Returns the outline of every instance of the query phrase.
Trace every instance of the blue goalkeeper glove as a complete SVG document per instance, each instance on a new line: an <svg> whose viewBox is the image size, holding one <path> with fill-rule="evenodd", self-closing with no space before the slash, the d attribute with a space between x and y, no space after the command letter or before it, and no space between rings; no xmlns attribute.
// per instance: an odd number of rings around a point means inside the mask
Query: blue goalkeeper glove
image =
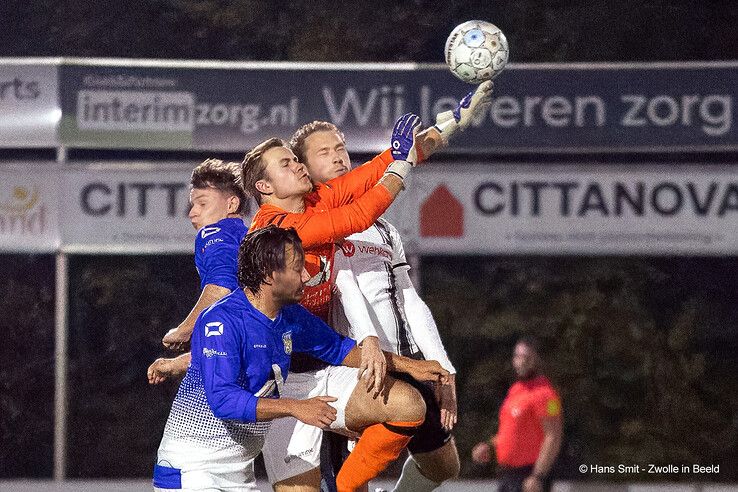
<svg viewBox="0 0 738 492"><path fill-rule="evenodd" d="M415 138L421 126L421 120L416 114L408 113L399 118L396 122L393 129L391 140L391 153L394 160L387 168L386 173L393 174L400 178L404 181L411 168L419 162L421 156L418 150L417 143Z"/></svg>
<svg viewBox="0 0 738 492"><path fill-rule="evenodd" d="M413 167L419 162L419 154L415 138L421 126L421 120L416 114L408 113L398 119L393 129L391 140L392 155L394 159L409 162Z"/></svg>
<svg viewBox="0 0 738 492"><path fill-rule="evenodd" d="M451 137L459 130L463 131L488 108L491 101L493 82L490 80L480 84L476 90L466 95L453 110L440 113L436 115L436 123L433 127L440 133L444 143L447 145Z"/></svg>

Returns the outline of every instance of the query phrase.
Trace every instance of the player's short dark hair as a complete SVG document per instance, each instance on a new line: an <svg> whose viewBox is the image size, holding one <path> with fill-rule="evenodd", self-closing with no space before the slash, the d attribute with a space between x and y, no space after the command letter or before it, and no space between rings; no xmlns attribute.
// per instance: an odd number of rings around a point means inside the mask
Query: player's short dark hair
<svg viewBox="0 0 738 492"><path fill-rule="evenodd" d="M283 229L272 224L267 227L250 232L244 238L239 246L237 279L241 288L249 289L253 292L258 292L263 284L268 284L268 278L274 271L283 271L286 267L286 246L290 244L296 254L304 259L304 252L300 238L294 228Z"/></svg>
<svg viewBox="0 0 738 492"><path fill-rule="evenodd" d="M260 180L265 178L265 174L266 164L263 160L263 154L270 149L278 147L287 147L287 145L282 139L276 138L270 138L259 144L245 154L244 158L241 164L241 171L243 184L246 192L253 196L257 203L261 205L263 196L256 188L255 183Z"/></svg>
<svg viewBox="0 0 738 492"><path fill-rule="evenodd" d="M320 131L330 131L336 133L345 144L345 136L334 123L316 120L304 125L294 132L289 142L289 146L300 162L305 163L305 142L308 137L314 133Z"/></svg>
<svg viewBox="0 0 738 492"><path fill-rule="evenodd" d="M229 195L236 196L239 200L238 214L243 215L247 214L249 210L249 203L244 188L239 164L234 162L225 162L219 159L209 158L204 161L195 168L192 173L190 183L193 189L203 189L211 187L219 190Z"/></svg>

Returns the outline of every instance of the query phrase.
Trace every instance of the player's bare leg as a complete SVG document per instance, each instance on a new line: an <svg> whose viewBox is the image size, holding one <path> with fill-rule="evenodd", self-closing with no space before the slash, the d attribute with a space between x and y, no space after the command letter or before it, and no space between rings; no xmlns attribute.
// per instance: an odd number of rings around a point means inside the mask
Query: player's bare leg
<svg viewBox="0 0 738 492"><path fill-rule="evenodd" d="M367 392L367 387L362 383L356 386L346 408L346 427L361 433L361 437L336 477L336 484L339 492L362 490L370 480L374 478L399 456L425 418L425 404L419 392L409 384L387 377L381 394L375 396L373 391Z"/></svg>
<svg viewBox="0 0 738 492"><path fill-rule="evenodd" d="M425 413L425 405L419 392L406 383L394 379L388 376L382 393L375 398L373 391L367 392L366 388L362 382L356 385L346 407L346 427L356 432L360 432L373 425L388 422L418 422L423 420ZM278 492L317 492L320 487L320 468L315 468L309 471L274 484L274 490Z"/></svg>
<svg viewBox="0 0 738 492"><path fill-rule="evenodd" d="M367 392L363 382L357 384L346 406L346 427L356 432L360 432L369 425L393 421L404 421L408 422L422 420L425 413L425 404L419 392L408 384L387 376L385 382L384 388L381 394L375 398L373 391Z"/></svg>
<svg viewBox="0 0 738 492"><path fill-rule="evenodd" d="M458 477L460 466L458 452L453 437L440 448L429 452L415 453L410 456L403 466L402 475L392 492L430 492L439 486L442 482Z"/></svg>
<svg viewBox="0 0 738 492"><path fill-rule="evenodd" d="M320 488L321 473L319 468L315 468L303 473L276 483L272 486L276 492L318 492Z"/></svg>

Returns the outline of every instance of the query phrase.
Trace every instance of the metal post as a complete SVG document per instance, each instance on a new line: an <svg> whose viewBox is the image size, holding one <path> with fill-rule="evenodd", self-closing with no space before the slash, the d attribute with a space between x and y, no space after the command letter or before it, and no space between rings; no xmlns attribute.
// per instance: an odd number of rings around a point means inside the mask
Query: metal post
<svg viewBox="0 0 738 492"><path fill-rule="evenodd" d="M59 251L56 255L55 323L55 388L54 421L54 470L53 475L55 481L62 481L66 478L67 446L67 414L68 410L67 383L68 295L68 259L66 253Z"/></svg>
<svg viewBox="0 0 738 492"><path fill-rule="evenodd" d="M56 152L56 162L62 164L66 162L67 160L68 155L67 148L61 145L57 147Z"/></svg>

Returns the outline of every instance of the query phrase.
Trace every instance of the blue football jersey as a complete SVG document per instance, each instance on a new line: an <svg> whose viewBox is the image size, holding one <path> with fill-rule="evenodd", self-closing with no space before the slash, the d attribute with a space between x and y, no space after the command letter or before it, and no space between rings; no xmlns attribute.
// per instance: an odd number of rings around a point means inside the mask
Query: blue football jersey
<svg viewBox="0 0 738 492"><path fill-rule="evenodd" d="M241 241L247 232L247 227L241 218L225 218L214 224L203 227L198 231L195 241L195 264L201 280L201 290L208 284L212 284L227 288L232 291L238 290L237 271L237 265L238 251Z"/></svg>
<svg viewBox="0 0 738 492"><path fill-rule="evenodd" d="M255 422L258 397L278 397L278 387L288 374L292 351L305 353L333 365L339 365L355 345L354 341L338 334L322 321L298 304L285 306L275 320L271 320L251 305L242 289L237 289L201 313L195 325L192 337L192 358L189 371L199 373L209 405L217 418Z"/></svg>

